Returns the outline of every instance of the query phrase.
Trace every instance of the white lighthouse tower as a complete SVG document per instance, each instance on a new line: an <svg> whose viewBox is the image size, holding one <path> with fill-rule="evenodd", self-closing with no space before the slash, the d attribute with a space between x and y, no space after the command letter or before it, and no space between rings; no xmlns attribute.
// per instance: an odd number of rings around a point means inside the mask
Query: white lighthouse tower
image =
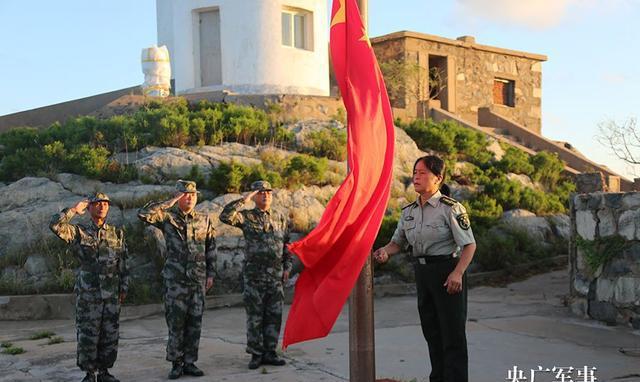
<svg viewBox="0 0 640 382"><path fill-rule="evenodd" d="M328 21L326 0L156 0L157 10L158 45L167 45L170 54L172 77L175 81L176 94L182 94L224 90L244 94L280 94L329 95Z"/></svg>

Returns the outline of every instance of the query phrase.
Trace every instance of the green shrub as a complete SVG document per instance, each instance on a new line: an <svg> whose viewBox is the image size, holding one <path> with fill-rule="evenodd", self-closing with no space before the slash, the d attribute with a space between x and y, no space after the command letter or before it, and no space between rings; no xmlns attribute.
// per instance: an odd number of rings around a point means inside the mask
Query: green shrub
<svg viewBox="0 0 640 382"><path fill-rule="evenodd" d="M502 176L502 177L490 180L485 186L485 193L498 202L504 209L508 210L518 208L521 196L522 188L521 184L517 182L508 180L506 177Z"/></svg>
<svg viewBox="0 0 640 382"><path fill-rule="evenodd" d="M51 331L47 330L41 330L31 335L30 338L32 340L37 340L45 338L50 338L55 335L55 333Z"/></svg>
<svg viewBox="0 0 640 382"><path fill-rule="evenodd" d="M65 171L105 181L126 182L137 178L137 173L133 168L110 159L114 153L134 151L149 145L180 147L190 145L219 144L225 141L253 144L270 143L284 147L290 147L295 139L294 134L281 126L270 124L270 120L264 111L245 106L221 104L203 101L191 106L182 97L166 102L152 101L131 115L117 116L102 120L92 117L71 118L63 124L55 123L45 129L19 128L0 134L0 145L4 146L0 158L0 181L13 181L26 176L36 176ZM332 141L323 143L328 155L340 155L339 148Z"/></svg>
<svg viewBox="0 0 640 382"><path fill-rule="evenodd" d="M384 216L379 231L375 240L373 248L377 248L381 247L385 245L390 241L397 226L400 215L399 210L390 215Z"/></svg>
<svg viewBox="0 0 640 382"><path fill-rule="evenodd" d="M477 245L477 249L474 257L474 261L481 265L483 270L488 271L502 269L511 269L515 266L528 262L549 258L557 254L544 246L538 240L534 240L525 230L501 225L494 229L488 231L481 235L476 235Z"/></svg>
<svg viewBox="0 0 640 382"><path fill-rule="evenodd" d="M529 155L523 151L517 148L513 147L508 147L502 159L497 163L497 167L499 168L504 172L508 172L520 174L524 174L529 176L534 172L534 167L529 161Z"/></svg>
<svg viewBox="0 0 640 382"><path fill-rule="evenodd" d="M406 125L402 124L399 126L404 129L407 133L416 143L419 148L423 150L434 150L446 155L455 155L457 152L455 145L455 133L451 130L449 130L445 124L436 124L429 120L417 119Z"/></svg>
<svg viewBox="0 0 640 382"><path fill-rule="evenodd" d="M463 203L465 206L470 216L473 228L476 229L476 224L484 226L492 226L500 219L503 213L503 208L496 200L484 194L481 194L476 197Z"/></svg>
<svg viewBox="0 0 640 382"><path fill-rule="evenodd" d="M560 179L564 168L564 164L555 153L551 153L544 151L542 151L531 157L531 163L534 168L532 175L533 180L541 182L548 189L553 191L556 187L556 185Z"/></svg>
<svg viewBox="0 0 640 382"><path fill-rule="evenodd" d="M291 186L317 184L321 185L324 184L325 178L325 173L328 166L327 158L317 158L302 154L293 156L285 169L285 176L287 185Z"/></svg>
<svg viewBox="0 0 640 382"><path fill-rule="evenodd" d="M329 159L340 161L346 160L346 154L347 134L345 129L330 128L311 132L306 137L307 142L301 149L301 151L317 157L325 157Z"/></svg>
<svg viewBox="0 0 640 382"><path fill-rule="evenodd" d="M8 348L13 346L14 345L10 342L7 341L0 343L0 347L4 348Z"/></svg>
<svg viewBox="0 0 640 382"><path fill-rule="evenodd" d="M11 346L13 347L4 348L2 352L2 353L12 355L17 355L25 353L25 350L21 347L17 347Z"/></svg>

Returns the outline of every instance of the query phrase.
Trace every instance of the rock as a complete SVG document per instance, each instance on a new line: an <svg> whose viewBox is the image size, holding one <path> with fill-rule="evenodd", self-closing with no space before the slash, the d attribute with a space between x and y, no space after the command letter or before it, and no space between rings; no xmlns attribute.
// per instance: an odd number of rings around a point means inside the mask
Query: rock
<svg viewBox="0 0 640 382"><path fill-rule="evenodd" d="M478 191L478 186L463 186L454 182L449 185L451 192L451 197L459 201L470 200Z"/></svg>
<svg viewBox="0 0 640 382"><path fill-rule="evenodd" d="M608 209L602 209L597 212L597 216L599 221L598 226L598 231L599 237L603 238L609 236L611 236L615 234L617 230L617 222L612 210L607 208Z"/></svg>
<svg viewBox="0 0 640 382"><path fill-rule="evenodd" d="M613 304L607 302L589 301L589 307L588 312L591 317L598 320L606 322L610 324L615 324L617 319L617 310Z"/></svg>
<svg viewBox="0 0 640 382"><path fill-rule="evenodd" d="M294 133L296 138L296 146L299 148L304 148L309 145L308 138L309 134L321 130L334 128L339 129L344 129L344 125L338 121L332 120L328 121L324 120L306 120L285 126L284 128Z"/></svg>
<svg viewBox="0 0 640 382"><path fill-rule="evenodd" d="M205 146L198 148L191 148L200 155L208 160L210 164L216 167L222 162L232 162L245 165L255 165L261 163L260 154L264 151L269 151L270 147L259 148L238 143L224 143L217 146ZM295 154L282 150L274 149L272 150L282 155L293 155Z"/></svg>
<svg viewBox="0 0 640 382"><path fill-rule="evenodd" d="M564 240L570 240L571 231L570 224L570 220L569 216L562 214L558 214L560 215L555 215L548 217L548 219L551 225L551 228L555 236L562 238Z"/></svg>
<svg viewBox="0 0 640 382"><path fill-rule="evenodd" d="M491 138L489 138L490 143L487 147L486 150L494 154L494 159L498 161L501 160L505 153L505 152L502 148L502 147L498 141L498 140Z"/></svg>
<svg viewBox="0 0 640 382"><path fill-rule="evenodd" d="M0 228L0 248L9 253L44 239L53 239L53 235L49 229L48 224L53 214L78 202L83 198L64 189L60 184L45 178L24 178L0 190Z"/></svg>
<svg viewBox="0 0 640 382"><path fill-rule="evenodd" d="M614 296L615 300L618 304L629 305L640 305L640 277L618 277L615 283L614 292Z"/></svg>
<svg viewBox="0 0 640 382"><path fill-rule="evenodd" d="M0 189L0 211L6 211L20 207L34 205L38 203L69 199L75 195L71 192L64 189L61 184L52 181L47 178L25 177L15 182L4 188Z"/></svg>
<svg viewBox="0 0 640 382"><path fill-rule="evenodd" d="M506 220L531 217L536 217L535 213L522 209L515 209L513 210L509 210L504 212L502 216L502 220Z"/></svg>
<svg viewBox="0 0 640 382"><path fill-rule="evenodd" d="M615 283L608 279L602 277L596 280L596 300L599 301L611 302L613 298L614 294L614 289Z"/></svg>
<svg viewBox="0 0 640 382"><path fill-rule="evenodd" d="M162 182L168 179L172 179L186 177L191 171L194 166L199 168L201 174L206 176L211 172L212 166L208 159L194 152L182 149L169 147L163 148L147 148L144 156L140 159L136 160L133 164L137 169L140 175L150 177L158 182Z"/></svg>
<svg viewBox="0 0 640 382"><path fill-rule="evenodd" d="M636 234L638 225L640 224L640 210L628 210L623 212L620 216L618 220L618 231L619 235L629 240L633 240L637 238ZM579 228L584 223L579 220L577 222Z"/></svg>
<svg viewBox="0 0 640 382"><path fill-rule="evenodd" d="M582 211L576 211L576 222L578 234L584 239L589 240L594 240L596 233L596 221L592 211L588 210Z"/></svg>
<svg viewBox="0 0 640 382"><path fill-rule="evenodd" d="M46 273L50 271L50 267L48 262L46 258L42 256L37 255L33 255L28 257L25 263L24 267L28 275L41 275Z"/></svg>
<svg viewBox="0 0 640 382"><path fill-rule="evenodd" d="M404 130L396 127L395 132L396 139L394 157L394 177L399 178L406 176L411 177L413 172L413 166L416 160L421 157L427 155L427 153L419 149L415 143Z"/></svg>
<svg viewBox="0 0 640 382"><path fill-rule="evenodd" d="M629 192L631 193L627 193L622 196L622 204L621 208L626 211L627 210L635 209L640 208L640 192Z"/></svg>
<svg viewBox="0 0 640 382"><path fill-rule="evenodd" d="M508 180L516 182L522 185L522 186L534 189L541 189L541 186L538 184L533 182L529 176L522 174L508 173L506 176Z"/></svg>
<svg viewBox="0 0 640 382"><path fill-rule="evenodd" d="M531 237L542 243L549 243L553 236L553 232L549 223L544 217L538 217L530 211L520 209L518 210L512 210L504 212L500 222L505 226L512 228L517 228L527 232Z"/></svg>

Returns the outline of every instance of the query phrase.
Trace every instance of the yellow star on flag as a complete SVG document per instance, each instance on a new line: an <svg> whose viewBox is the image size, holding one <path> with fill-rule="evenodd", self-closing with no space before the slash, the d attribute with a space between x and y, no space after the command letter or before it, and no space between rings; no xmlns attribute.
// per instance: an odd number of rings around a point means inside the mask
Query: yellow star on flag
<svg viewBox="0 0 640 382"><path fill-rule="evenodd" d="M332 27L338 24L347 22L346 21L346 11L345 0L339 0L339 8L332 19L330 27Z"/></svg>
<svg viewBox="0 0 640 382"><path fill-rule="evenodd" d="M368 37L368 35L365 28L364 27L362 28L363 36L358 40L361 41L365 41L370 46L368 47L372 47L371 43Z"/></svg>

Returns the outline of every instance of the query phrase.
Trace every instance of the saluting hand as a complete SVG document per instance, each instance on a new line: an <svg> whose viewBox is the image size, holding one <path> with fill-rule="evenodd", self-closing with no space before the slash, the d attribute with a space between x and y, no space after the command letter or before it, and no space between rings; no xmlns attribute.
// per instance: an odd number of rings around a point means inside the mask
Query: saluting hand
<svg viewBox="0 0 640 382"><path fill-rule="evenodd" d="M444 282L444 287L446 287L449 294L455 294L461 292L462 288L462 273L454 270L454 271L450 273L445 283Z"/></svg>
<svg viewBox="0 0 640 382"><path fill-rule="evenodd" d="M382 247L373 252L373 256L375 261L380 264L386 263L389 259L389 255L384 248L385 247Z"/></svg>
<svg viewBox="0 0 640 382"><path fill-rule="evenodd" d="M254 196L260 191L256 190L254 191L248 192L243 195L244 201L246 203Z"/></svg>
<svg viewBox="0 0 640 382"><path fill-rule="evenodd" d="M76 213L80 215L84 214L89 203L90 202L86 199L84 199L77 203L73 208Z"/></svg>

